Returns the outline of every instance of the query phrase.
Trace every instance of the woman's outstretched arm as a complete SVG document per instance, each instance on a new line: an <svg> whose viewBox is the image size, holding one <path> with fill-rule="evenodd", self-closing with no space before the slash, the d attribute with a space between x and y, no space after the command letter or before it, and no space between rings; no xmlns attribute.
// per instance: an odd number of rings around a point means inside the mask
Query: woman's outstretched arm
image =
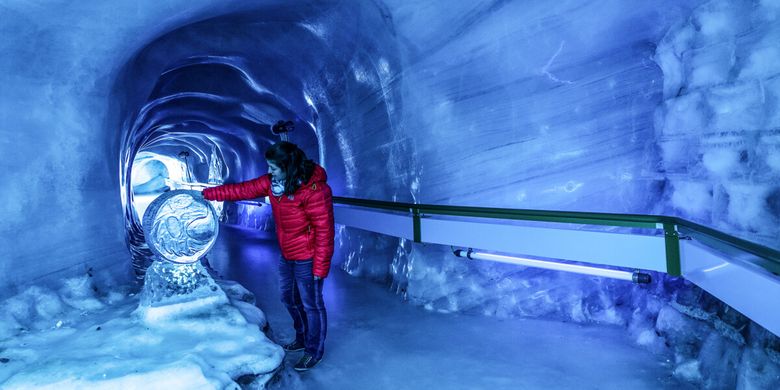
<svg viewBox="0 0 780 390"><path fill-rule="evenodd" d="M226 201L231 201L244 200L268 196L270 184L270 180L265 175L245 182L230 184L226 184L214 187L203 189L203 195L206 200Z"/></svg>

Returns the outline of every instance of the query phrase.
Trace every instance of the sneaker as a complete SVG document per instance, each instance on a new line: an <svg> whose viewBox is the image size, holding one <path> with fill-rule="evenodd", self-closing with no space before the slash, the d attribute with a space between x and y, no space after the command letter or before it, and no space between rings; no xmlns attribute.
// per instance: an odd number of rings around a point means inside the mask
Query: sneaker
<svg viewBox="0 0 780 390"><path fill-rule="evenodd" d="M303 342L296 340L292 342L282 346L284 350L290 352L299 351L305 349L305 346Z"/></svg>
<svg viewBox="0 0 780 390"><path fill-rule="evenodd" d="M317 365L322 359L314 359L312 355L304 354L304 356L298 361L294 367L295 371L305 371L310 369Z"/></svg>

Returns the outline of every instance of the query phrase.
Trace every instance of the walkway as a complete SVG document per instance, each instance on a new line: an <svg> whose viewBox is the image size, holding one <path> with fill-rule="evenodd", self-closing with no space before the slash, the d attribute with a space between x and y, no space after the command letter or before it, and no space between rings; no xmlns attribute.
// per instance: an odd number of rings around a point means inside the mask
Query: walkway
<svg viewBox="0 0 780 390"><path fill-rule="evenodd" d="M300 386L307 389L496 389L693 389L673 378L669 368L648 352L634 345L622 328L593 326L532 319L503 319L467 315L434 313L404 302L381 285L352 277L335 266L326 282L324 294L329 317L329 329L324 360L312 371L300 374ZM257 304L266 314L277 342L290 340L294 334L289 316L279 300L276 264L279 255L275 237L260 233L222 226L219 240L209 257L212 267L225 278L238 281L256 295ZM293 365L301 353L293 353L286 358L288 365Z"/></svg>

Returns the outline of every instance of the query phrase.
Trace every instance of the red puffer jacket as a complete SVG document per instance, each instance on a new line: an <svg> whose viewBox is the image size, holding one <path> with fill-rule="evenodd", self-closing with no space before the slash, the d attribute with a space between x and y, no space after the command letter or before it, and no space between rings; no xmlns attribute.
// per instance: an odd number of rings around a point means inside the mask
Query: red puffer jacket
<svg viewBox="0 0 780 390"><path fill-rule="evenodd" d="M313 259L313 275L323 278L327 277L334 248L334 222L331 189L326 182L327 178L325 170L316 164L312 177L291 196L284 195L277 197L271 193L271 178L270 174L237 184L228 184L205 189L202 194L206 200L229 201L252 199L260 197L270 196L273 215L276 222L276 233L284 258L290 260L302 260Z"/></svg>

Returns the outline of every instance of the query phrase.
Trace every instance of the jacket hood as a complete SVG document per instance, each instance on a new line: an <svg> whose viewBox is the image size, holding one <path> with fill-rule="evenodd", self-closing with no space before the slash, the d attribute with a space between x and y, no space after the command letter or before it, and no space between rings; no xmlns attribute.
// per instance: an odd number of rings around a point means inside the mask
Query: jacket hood
<svg viewBox="0 0 780 390"><path fill-rule="evenodd" d="M320 182L326 182L327 180L327 174L325 170L320 165L316 164L315 163L314 169L312 175L310 179L305 185L309 185Z"/></svg>

